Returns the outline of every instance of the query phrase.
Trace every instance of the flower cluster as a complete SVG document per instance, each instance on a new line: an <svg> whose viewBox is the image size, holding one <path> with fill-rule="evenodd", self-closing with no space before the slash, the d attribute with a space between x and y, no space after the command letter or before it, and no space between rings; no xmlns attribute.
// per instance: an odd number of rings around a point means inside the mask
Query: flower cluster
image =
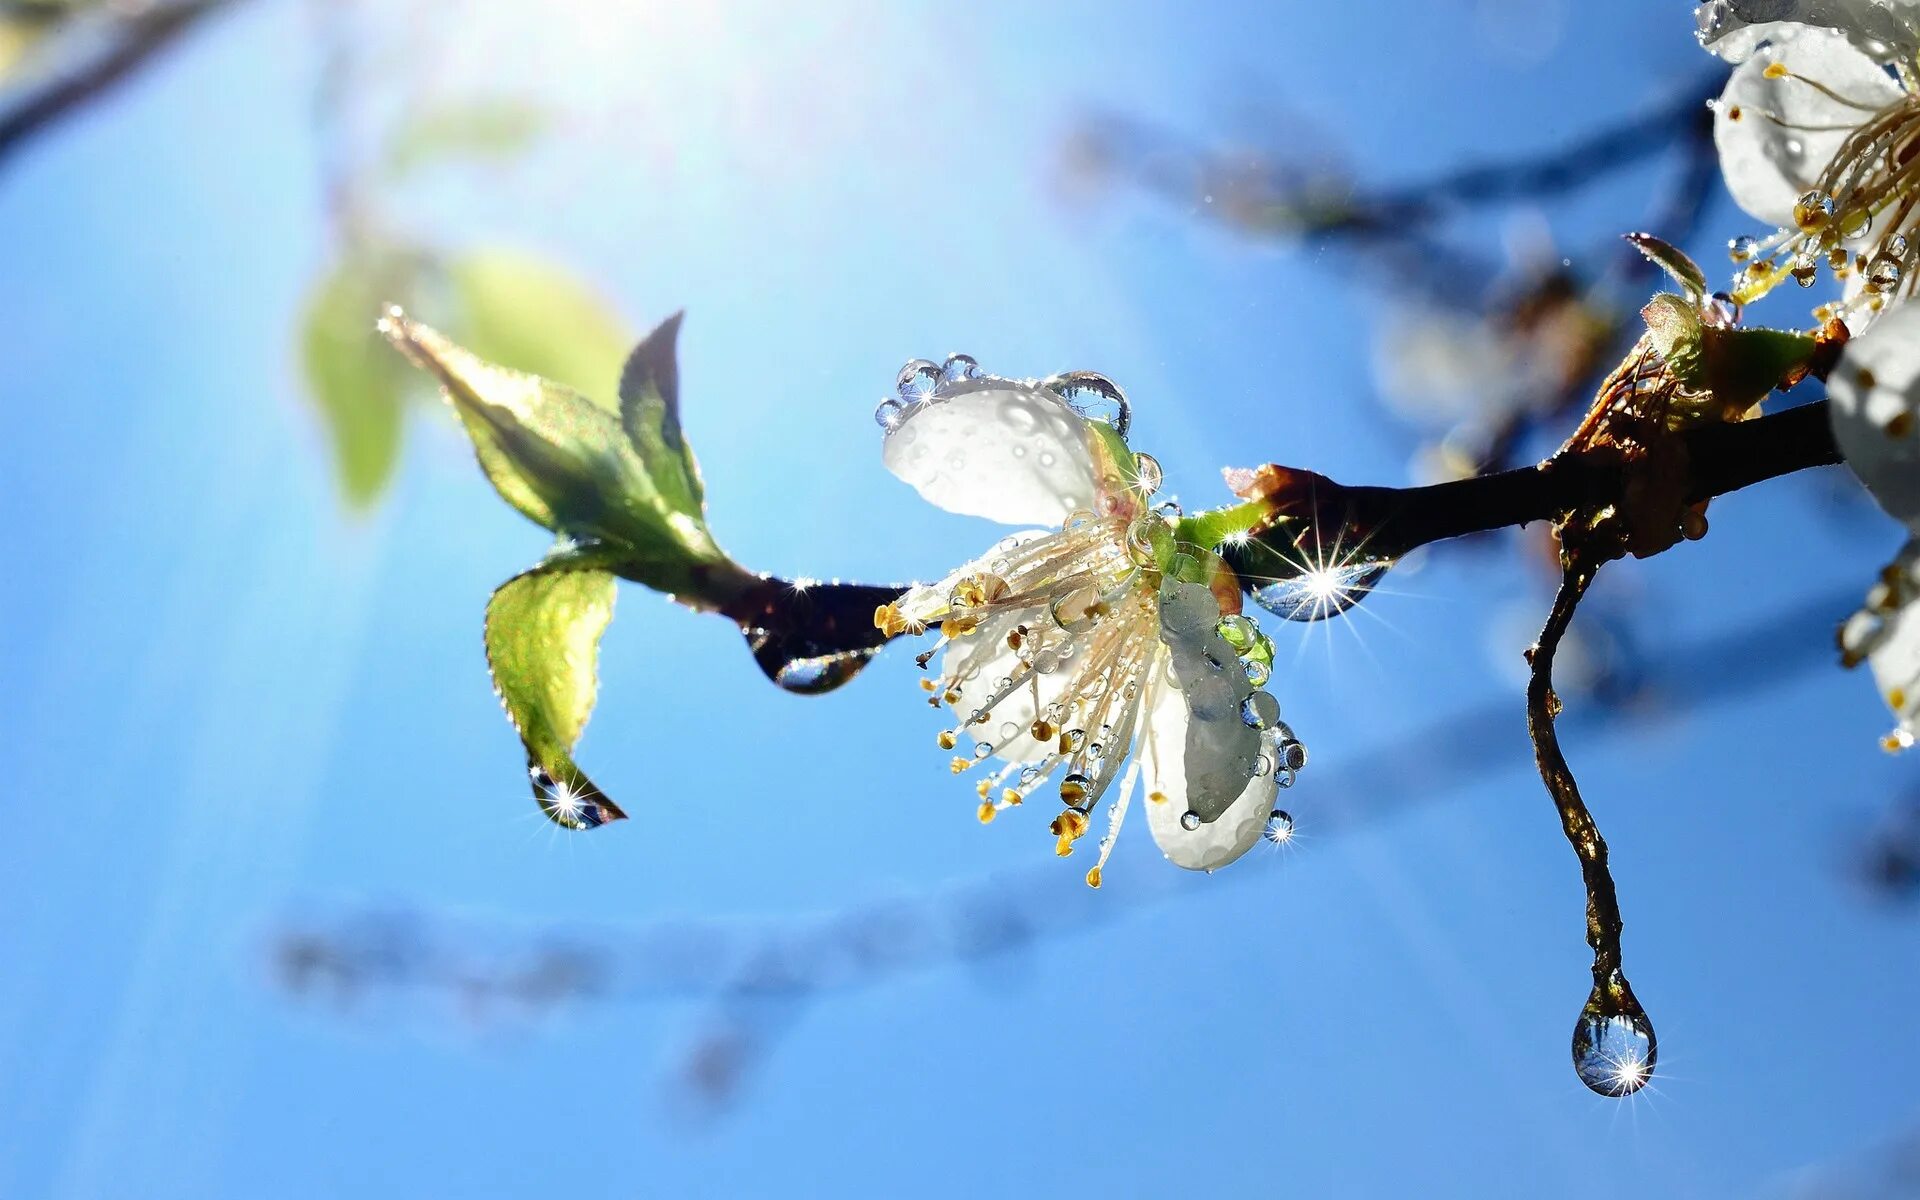
<svg viewBox="0 0 1920 1200"><path fill-rule="evenodd" d="M1208 871L1232 862L1263 837L1285 841L1293 825L1272 802L1304 764L1306 754L1268 691L1274 645L1241 610L1239 580L1211 548L1182 541L1178 506L1153 501L1162 481L1159 463L1127 445L1130 408L1118 386L1084 371L1039 382L984 376L973 359L957 354L941 365L918 359L901 370L896 393L877 409L886 466L925 498L949 511L1038 528L1008 536L937 582L913 588L875 613L875 624L888 635L938 632L938 641L919 658L930 705L950 712L953 724L936 735L956 774L981 771L975 786L982 823L1051 789L1063 807L1050 826L1057 854L1069 855L1104 799L1111 817L1086 881L1095 888L1135 795L1144 795L1147 822L1166 858L1183 867Z"/></svg>
<svg viewBox="0 0 1920 1200"><path fill-rule="evenodd" d="M1731 243L1737 299L1754 299L1788 276L1810 287L1824 267L1842 284L1841 297L1812 310L1816 320L1843 322L1852 334L1827 376L1829 407L1836 441L1849 467L1886 511L1916 534L1870 588L1864 605L1839 631L1842 660L1849 668L1866 662L1898 724L1882 741L1890 751L1912 746L1920 718L1920 307L1909 303L1920 258L1920 3L1915 0L1712 0L1695 9L1699 40L1736 67L1715 109L1715 136L1728 189L1749 214L1778 230L1762 238L1742 237Z"/></svg>

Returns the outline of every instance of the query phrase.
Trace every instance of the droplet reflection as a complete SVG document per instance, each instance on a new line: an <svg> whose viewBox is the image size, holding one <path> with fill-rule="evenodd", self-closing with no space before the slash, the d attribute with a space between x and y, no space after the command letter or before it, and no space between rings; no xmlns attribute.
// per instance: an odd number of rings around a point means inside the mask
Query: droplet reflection
<svg viewBox="0 0 1920 1200"><path fill-rule="evenodd" d="M1607 1015L1590 1003L1577 1022L1573 1037L1572 1050L1575 1069L1582 1083L1594 1092L1611 1097L1623 1097L1637 1092L1652 1079L1657 1059L1657 1045L1651 1024L1642 1012Z"/></svg>

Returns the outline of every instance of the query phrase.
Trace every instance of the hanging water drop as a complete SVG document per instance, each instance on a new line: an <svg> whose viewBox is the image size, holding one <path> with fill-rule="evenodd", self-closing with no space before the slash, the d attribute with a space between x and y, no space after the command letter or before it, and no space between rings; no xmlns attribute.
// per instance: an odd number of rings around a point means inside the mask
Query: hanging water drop
<svg viewBox="0 0 1920 1200"><path fill-rule="evenodd" d="M1869 265L1866 282L1869 290L1883 292L1892 290L1898 285L1902 276L1900 265L1892 257L1882 254L1875 257Z"/></svg>
<svg viewBox="0 0 1920 1200"><path fill-rule="evenodd" d="M1264 687L1271 677L1271 671L1269 666L1255 659L1243 660L1243 666L1248 683L1255 688Z"/></svg>
<svg viewBox="0 0 1920 1200"><path fill-rule="evenodd" d="M879 403L874 411L874 420L879 427L886 431L894 431L906 418L906 408L898 399L886 398Z"/></svg>
<svg viewBox="0 0 1920 1200"><path fill-rule="evenodd" d="M1286 620L1301 622L1311 622L1342 613L1364 598L1391 566L1391 561L1317 568L1261 586L1252 593L1256 603Z"/></svg>
<svg viewBox="0 0 1920 1200"><path fill-rule="evenodd" d="M1164 480L1163 471L1156 458L1146 453L1136 453L1135 458L1138 491L1143 495L1151 495L1159 490Z"/></svg>
<svg viewBox="0 0 1920 1200"><path fill-rule="evenodd" d="M1590 1001L1575 1026L1572 1047L1574 1065L1581 1082L1594 1092L1611 1097L1623 1097L1638 1091L1652 1079L1657 1059L1657 1045L1651 1024L1642 1012L1606 1014L1596 1003L1600 992L1596 989L1596 1000Z"/></svg>
<svg viewBox="0 0 1920 1200"><path fill-rule="evenodd" d="M1294 831L1294 823L1289 813L1284 810L1276 808L1270 812L1263 834L1264 838L1270 843L1277 845L1284 844L1292 838Z"/></svg>

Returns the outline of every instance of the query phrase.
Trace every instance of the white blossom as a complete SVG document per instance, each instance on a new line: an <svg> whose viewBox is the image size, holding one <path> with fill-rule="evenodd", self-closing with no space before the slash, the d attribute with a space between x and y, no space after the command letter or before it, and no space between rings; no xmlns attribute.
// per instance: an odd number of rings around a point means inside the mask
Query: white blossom
<svg viewBox="0 0 1920 1200"><path fill-rule="evenodd" d="M1788 277L1809 287L1824 268L1845 285L1841 301L1814 309L1818 319L1840 318L1858 333L1894 298L1911 292L1920 209L1920 82L1915 55L1920 45L1920 0L1715 0L1696 9L1701 41L1737 66L1715 107L1715 138L1727 187L1746 212L1778 231L1762 238L1737 237L1729 249L1741 267L1734 293L1743 302L1763 294Z"/></svg>
<svg viewBox="0 0 1920 1200"><path fill-rule="evenodd" d="M1289 785L1305 754L1266 691L1273 645L1240 610L1238 580L1208 548L1178 543L1171 512L1152 506L1162 473L1155 459L1128 449L1126 398L1105 378L1083 373L1034 382L981 376L970 358L955 355L943 368L919 360L902 371L899 396L880 405L885 464L929 501L955 512L1041 528L1011 535L934 584L918 586L876 613L876 625L888 633L919 633L939 625L939 642L919 658L924 669L938 657L936 673L923 681L932 705L952 712L955 725L937 736L945 750L972 749L951 760L954 773L983 772L975 787L983 823L1050 788L1064 805L1051 827L1059 855L1069 854L1101 800L1110 800L1110 823L1087 881L1095 886L1136 792L1143 793L1148 825L1166 857L1184 868L1210 870L1234 861L1262 837L1278 787Z"/></svg>

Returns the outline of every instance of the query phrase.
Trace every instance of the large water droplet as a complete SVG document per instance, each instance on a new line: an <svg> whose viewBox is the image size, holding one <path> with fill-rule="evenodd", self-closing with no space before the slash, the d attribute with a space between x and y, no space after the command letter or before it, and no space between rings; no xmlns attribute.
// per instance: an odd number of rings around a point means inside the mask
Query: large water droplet
<svg viewBox="0 0 1920 1200"><path fill-rule="evenodd" d="M1284 844L1292 838L1294 831L1294 823L1289 813L1284 810L1276 808L1270 812L1263 834L1266 840L1275 845Z"/></svg>
<svg viewBox="0 0 1920 1200"><path fill-rule="evenodd" d="M914 359L904 364L896 377L896 392L904 403L911 404L927 399L939 385L941 378L941 367L926 359Z"/></svg>
<svg viewBox="0 0 1920 1200"><path fill-rule="evenodd" d="M1259 587L1253 593L1255 601L1270 612L1290 621L1309 622L1340 614L1364 598L1391 566L1390 561L1318 568Z"/></svg>
<svg viewBox="0 0 1920 1200"><path fill-rule="evenodd" d="M1192 810L1188 810L1181 815L1179 822L1182 828L1189 832L1197 830L1202 822L1198 813Z"/></svg>
<svg viewBox="0 0 1920 1200"><path fill-rule="evenodd" d="M1103 375L1088 371L1075 371L1054 376L1044 381L1044 385L1059 395L1070 405L1089 419L1106 421L1124 439L1130 426L1130 406L1124 393L1118 385Z"/></svg>
<svg viewBox="0 0 1920 1200"><path fill-rule="evenodd" d="M1280 709L1278 701L1269 693L1262 691L1254 691L1242 702L1240 709L1242 720L1247 726L1257 729L1265 729L1274 725L1279 719Z"/></svg>
<svg viewBox="0 0 1920 1200"><path fill-rule="evenodd" d="M895 429L906 419L906 408L898 399L886 398L879 403L874 411L875 422L884 430L891 431Z"/></svg>
<svg viewBox="0 0 1920 1200"><path fill-rule="evenodd" d="M1657 1059L1657 1045L1651 1024L1642 1012L1606 1014L1598 1005L1599 990L1577 1021L1572 1044L1573 1064L1582 1083L1597 1094L1620 1098L1638 1091L1652 1079Z"/></svg>
<svg viewBox="0 0 1920 1200"><path fill-rule="evenodd" d="M962 353L956 353L948 356L942 365L940 372L940 379L943 384L953 384L977 378L981 375L979 364L972 356Z"/></svg>

